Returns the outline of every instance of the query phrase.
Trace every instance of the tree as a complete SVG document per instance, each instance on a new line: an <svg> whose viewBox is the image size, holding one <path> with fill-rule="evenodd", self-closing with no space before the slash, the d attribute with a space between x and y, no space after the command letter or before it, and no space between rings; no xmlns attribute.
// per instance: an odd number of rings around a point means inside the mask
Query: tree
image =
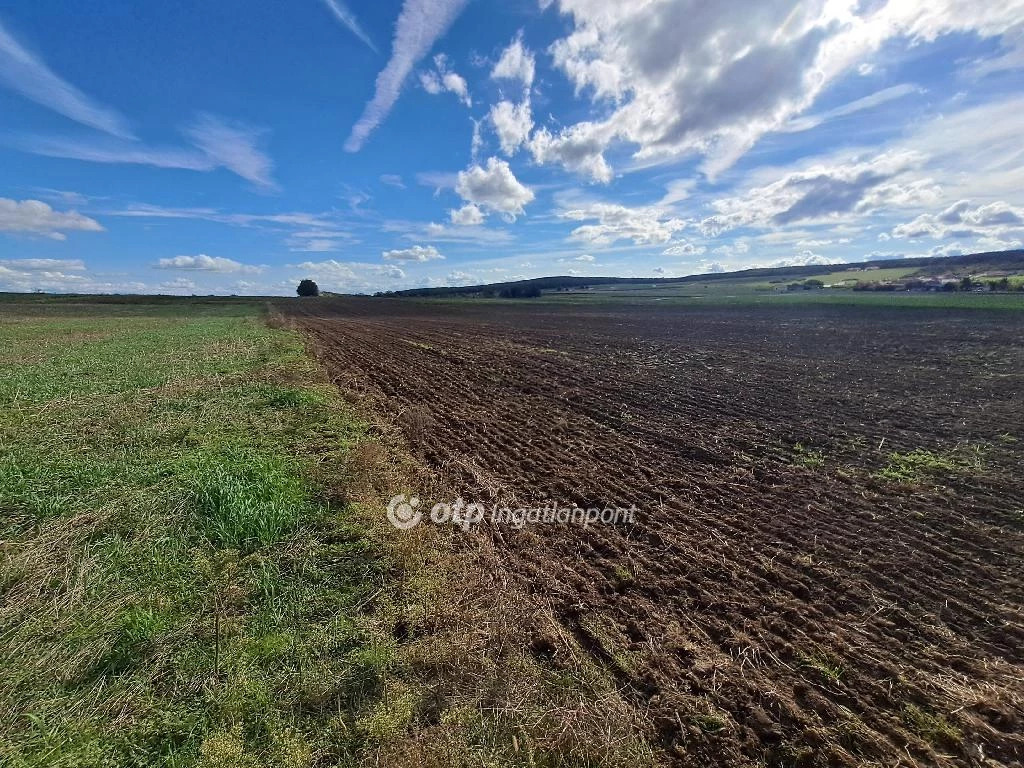
<svg viewBox="0 0 1024 768"><path fill-rule="evenodd" d="M319 295L320 291L318 285L312 279L302 279L296 290L298 296L303 297L314 297Z"/></svg>

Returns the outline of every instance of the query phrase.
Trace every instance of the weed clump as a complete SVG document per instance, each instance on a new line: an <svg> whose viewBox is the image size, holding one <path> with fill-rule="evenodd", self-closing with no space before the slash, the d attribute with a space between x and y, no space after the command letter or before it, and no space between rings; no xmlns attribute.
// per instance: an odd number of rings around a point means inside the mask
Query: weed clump
<svg viewBox="0 0 1024 768"><path fill-rule="evenodd" d="M304 509L308 507L309 497L303 481L281 461L271 457L254 455L250 450L202 458L191 472L190 504L199 528L215 546L248 551L274 544L295 528Z"/></svg>
<svg viewBox="0 0 1024 768"><path fill-rule="evenodd" d="M984 457L982 449L977 446L964 446L948 451L932 451L922 448L905 453L893 452L889 454L887 464L876 473L876 477L892 482L908 484L920 484L944 475L957 475L980 471L984 466Z"/></svg>
<svg viewBox="0 0 1024 768"><path fill-rule="evenodd" d="M941 715L930 713L912 704L907 704L903 710L903 718L916 734L927 741L937 746L951 748L957 747L962 742L962 735L958 729Z"/></svg>

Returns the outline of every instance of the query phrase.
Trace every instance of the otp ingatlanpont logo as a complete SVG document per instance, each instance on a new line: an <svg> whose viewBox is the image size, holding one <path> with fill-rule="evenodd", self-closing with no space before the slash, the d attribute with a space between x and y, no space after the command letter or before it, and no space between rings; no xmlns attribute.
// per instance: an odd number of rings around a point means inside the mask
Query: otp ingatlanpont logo
<svg viewBox="0 0 1024 768"><path fill-rule="evenodd" d="M419 498L415 496L408 498L403 494L392 497L387 506L387 515L389 520L394 527L403 530L407 530L416 526L422 518L422 514L418 507L420 502Z"/></svg>

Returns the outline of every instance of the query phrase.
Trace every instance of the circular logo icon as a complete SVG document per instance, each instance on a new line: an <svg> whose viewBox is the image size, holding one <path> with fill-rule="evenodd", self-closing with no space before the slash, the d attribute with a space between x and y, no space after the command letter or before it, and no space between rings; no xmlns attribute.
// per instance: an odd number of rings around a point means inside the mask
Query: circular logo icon
<svg viewBox="0 0 1024 768"><path fill-rule="evenodd" d="M416 496L408 498L403 494L392 497L387 506L387 517L394 527L401 530L407 530L416 526L422 518L422 513L418 510L419 500Z"/></svg>

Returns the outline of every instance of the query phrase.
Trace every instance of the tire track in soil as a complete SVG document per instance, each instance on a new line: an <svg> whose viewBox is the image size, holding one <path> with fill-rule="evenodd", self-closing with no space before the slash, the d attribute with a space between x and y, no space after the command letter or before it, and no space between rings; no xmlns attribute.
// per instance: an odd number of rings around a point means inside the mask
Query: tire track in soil
<svg viewBox="0 0 1024 768"><path fill-rule="evenodd" d="M673 764L863 765L867 760L927 766L1014 763L1024 760L1024 533L1019 444L1024 423L1024 320L1015 314L950 313L823 308L689 309L644 305L600 308L347 299L291 304L290 310L339 384L370 394L376 406L393 415L411 409L429 414L429 423L411 449L455 491L468 499L539 506L548 500L592 506L637 504L635 525L501 530L495 565L550 605L581 646L607 667L655 727L653 738ZM984 471L932 486L896 486L871 477L889 452L991 442ZM964 735L959 744L931 744L908 725L909 705L946 716ZM826 465L814 469L794 463L796 443L822 450Z"/></svg>

